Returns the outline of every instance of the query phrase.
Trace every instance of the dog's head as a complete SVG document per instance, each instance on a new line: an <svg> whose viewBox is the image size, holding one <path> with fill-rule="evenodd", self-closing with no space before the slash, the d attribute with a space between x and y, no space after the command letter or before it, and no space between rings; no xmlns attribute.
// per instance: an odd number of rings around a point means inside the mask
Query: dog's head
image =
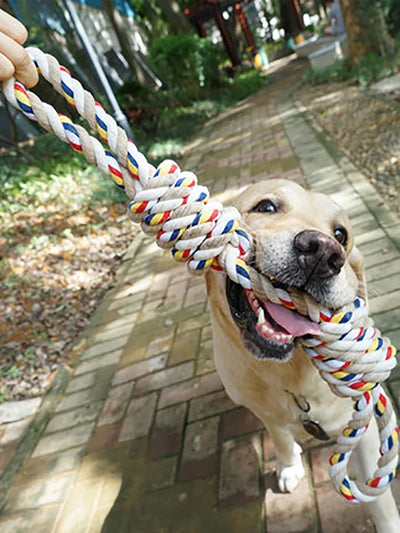
<svg viewBox="0 0 400 533"><path fill-rule="evenodd" d="M239 196L236 205L242 215L244 226L254 238L253 248L248 262L257 270L273 281L306 293L323 307L336 310L352 302L357 295L365 298L365 284L362 258L355 246L351 225L345 212L327 196L307 191L297 184L283 180L270 180L251 186ZM226 295L233 320L240 329L243 343L254 356L261 359L270 358L284 361L290 357L296 339L306 334L318 334L318 326L296 312L288 310L281 306L255 299L253 292L247 293L238 285L227 278L226 285Z"/></svg>

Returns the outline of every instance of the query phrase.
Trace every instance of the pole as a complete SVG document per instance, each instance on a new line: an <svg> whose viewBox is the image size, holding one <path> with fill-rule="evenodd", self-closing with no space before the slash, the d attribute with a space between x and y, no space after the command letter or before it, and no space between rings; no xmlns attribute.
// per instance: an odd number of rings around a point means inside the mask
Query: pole
<svg viewBox="0 0 400 533"><path fill-rule="evenodd" d="M98 77L100 83L113 110L114 117L116 121L124 130L129 138L132 140L134 139L130 125L127 118L120 107L102 66L94 49L90 42L86 31L81 22L78 14L71 0L63 0L65 7L71 18L74 27L82 43L84 49L87 54L92 65Z"/></svg>

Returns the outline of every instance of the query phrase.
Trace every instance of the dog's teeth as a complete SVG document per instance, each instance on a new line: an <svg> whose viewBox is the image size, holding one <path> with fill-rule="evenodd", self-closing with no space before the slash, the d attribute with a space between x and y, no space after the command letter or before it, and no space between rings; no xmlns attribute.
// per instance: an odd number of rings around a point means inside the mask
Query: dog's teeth
<svg viewBox="0 0 400 533"><path fill-rule="evenodd" d="M264 324L265 320L264 310L261 308L260 307L258 314L258 319L257 324L261 326Z"/></svg>

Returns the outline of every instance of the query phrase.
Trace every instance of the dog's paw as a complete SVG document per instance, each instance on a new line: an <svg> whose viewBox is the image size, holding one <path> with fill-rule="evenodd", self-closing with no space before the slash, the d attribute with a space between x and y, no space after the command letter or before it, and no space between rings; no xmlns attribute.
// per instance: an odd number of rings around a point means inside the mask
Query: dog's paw
<svg viewBox="0 0 400 533"><path fill-rule="evenodd" d="M300 465L288 466L284 466L277 470L278 481L278 485L281 492L292 492L297 486L303 477L305 473L303 465L299 464Z"/></svg>
<svg viewBox="0 0 400 533"><path fill-rule="evenodd" d="M294 459L293 464L289 466L278 462L277 466L277 470L278 486L281 492L292 492L297 486L305 474L301 456L301 450L299 446L295 443L294 455Z"/></svg>

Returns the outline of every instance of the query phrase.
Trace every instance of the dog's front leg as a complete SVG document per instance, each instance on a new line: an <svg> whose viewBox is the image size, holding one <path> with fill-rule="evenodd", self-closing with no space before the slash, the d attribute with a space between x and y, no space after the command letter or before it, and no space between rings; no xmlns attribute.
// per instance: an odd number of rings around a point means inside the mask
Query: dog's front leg
<svg viewBox="0 0 400 533"><path fill-rule="evenodd" d="M292 432L286 428L276 424L276 422L266 417L259 416L263 421L271 438L275 449L277 461L277 473L279 489L283 492L292 492L297 486L304 476L305 472L301 455L301 448L294 440Z"/></svg>
<svg viewBox="0 0 400 533"><path fill-rule="evenodd" d="M373 420L364 436L361 440L354 452L351 459L351 464L354 468L358 478L364 482L373 476L379 456L379 448L380 444L378 431L375 420ZM400 533L400 518L397 506L390 488L387 491L373 502L364 504L367 512L371 517L378 533Z"/></svg>

